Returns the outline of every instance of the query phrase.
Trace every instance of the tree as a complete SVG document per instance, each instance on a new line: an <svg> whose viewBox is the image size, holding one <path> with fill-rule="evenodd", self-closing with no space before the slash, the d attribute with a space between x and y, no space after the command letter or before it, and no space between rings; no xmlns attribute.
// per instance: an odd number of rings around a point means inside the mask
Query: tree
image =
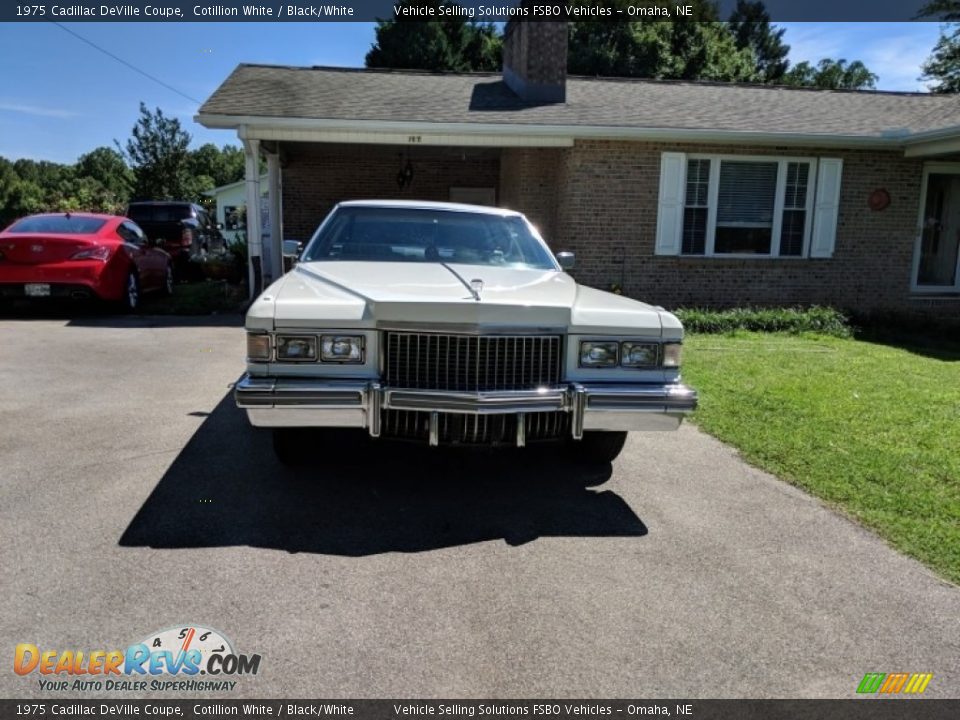
<svg viewBox="0 0 960 720"><path fill-rule="evenodd" d="M11 198L14 191L20 180L11 162L5 158L0 157L0 228L4 228L16 217L11 206Z"/></svg>
<svg viewBox="0 0 960 720"><path fill-rule="evenodd" d="M781 79L789 67L788 53L791 47L783 43L782 39L786 29L770 26L770 18L762 1L738 0L735 8L729 19L730 28L735 37L737 47L741 49L748 48L752 50L755 60L757 77L761 82L774 83Z"/></svg>
<svg viewBox="0 0 960 720"><path fill-rule="evenodd" d="M706 20L694 22L649 22L631 21L611 23L589 22L574 22L570 24L568 70L573 74L587 75L723 81L751 81L756 79L756 64L751 48L737 48L734 37L726 25L711 18L709 3L701 2L700 9ZM610 5L617 7L628 4L619 0L614 0Z"/></svg>
<svg viewBox="0 0 960 720"><path fill-rule="evenodd" d="M946 33L947 28L942 28L940 36L930 56L923 65L921 80L927 80L936 82L929 87L933 93L953 93L960 92L960 24L953 22L951 33Z"/></svg>
<svg viewBox="0 0 960 720"><path fill-rule="evenodd" d="M220 149L212 143L206 143L190 153L188 160L188 169L191 176L198 177L208 177L212 183L209 187L201 187L202 191L236 182L244 177L244 153L237 146L225 145Z"/></svg>
<svg viewBox="0 0 960 720"><path fill-rule="evenodd" d="M12 187L7 198L7 203L4 207L4 212L8 214L7 222L11 220L48 209L45 203L44 191L35 181L20 179Z"/></svg>
<svg viewBox="0 0 960 720"><path fill-rule="evenodd" d="M797 64L786 73L781 80L781 84L802 87L812 87L820 89L843 89L847 90L874 89L878 76L870 71L861 61L855 61L848 64L845 59L836 60L825 58L819 61L816 67L805 61Z"/></svg>
<svg viewBox="0 0 960 720"><path fill-rule="evenodd" d="M934 19L946 22L953 22L960 21L960 0L930 0L917 14L916 19Z"/></svg>
<svg viewBox="0 0 960 720"><path fill-rule="evenodd" d="M90 178L99 183L105 192L113 196L121 204L125 203L129 198L134 185L134 174L126 164L121 154L112 148L103 146L81 156L74 167L77 178Z"/></svg>
<svg viewBox="0 0 960 720"><path fill-rule="evenodd" d="M182 129L178 119L166 117L158 106L153 113L141 101L140 116L125 146L117 145L133 168L135 175L134 197L141 199L186 199L188 190L187 185L188 169L187 164L190 135Z"/></svg>
<svg viewBox="0 0 960 720"><path fill-rule="evenodd" d="M394 19L379 21L376 28L376 40L364 59L368 68L418 69L436 71L493 71L500 69L502 40L494 25L475 21L455 15L445 15L444 19L426 21L409 18L395 11ZM448 0L404 0L399 6L432 7L436 14L440 7L450 8L456 5Z"/></svg>

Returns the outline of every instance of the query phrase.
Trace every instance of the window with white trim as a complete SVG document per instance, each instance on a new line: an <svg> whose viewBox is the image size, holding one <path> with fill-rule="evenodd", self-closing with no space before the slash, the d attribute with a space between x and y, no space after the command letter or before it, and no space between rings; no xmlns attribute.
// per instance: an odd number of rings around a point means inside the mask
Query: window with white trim
<svg viewBox="0 0 960 720"><path fill-rule="evenodd" d="M816 159L736 156L687 156L685 196L680 248L681 255L800 257L807 255L812 224L813 195L811 187Z"/></svg>

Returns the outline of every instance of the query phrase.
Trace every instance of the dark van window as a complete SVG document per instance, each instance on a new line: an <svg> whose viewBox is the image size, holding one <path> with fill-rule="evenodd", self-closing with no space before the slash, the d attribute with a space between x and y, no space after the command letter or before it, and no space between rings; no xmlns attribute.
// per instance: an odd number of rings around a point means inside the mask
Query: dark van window
<svg viewBox="0 0 960 720"><path fill-rule="evenodd" d="M17 222L6 231L13 233L46 233L69 234L93 234L100 230L107 221L103 219L79 216L55 215L57 216L37 216L25 218Z"/></svg>
<svg viewBox="0 0 960 720"><path fill-rule="evenodd" d="M140 224L147 223L174 222L191 217L193 212L190 206L185 204L171 204L169 205L132 205L128 207L127 217Z"/></svg>

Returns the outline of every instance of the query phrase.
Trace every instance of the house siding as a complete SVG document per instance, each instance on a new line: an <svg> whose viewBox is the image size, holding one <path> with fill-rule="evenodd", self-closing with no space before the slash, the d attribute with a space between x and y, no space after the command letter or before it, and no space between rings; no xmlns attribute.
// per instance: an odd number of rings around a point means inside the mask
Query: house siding
<svg viewBox="0 0 960 720"><path fill-rule="evenodd" d="M827 304L864 311L913 309L940 313L951 311L951 304L924 301L911 296L910 285L923 163L894 152L758 147L741 147L598 141L584 141L561 153L552 246L577 252L577 276L579 281L604 289L619 284L625 294L669 307L804 304ZM828 157L840 157L844 162L836 243L833 258L733 259L654 255L661 152ZM878 188L886 188L892 197L889 207L879 212L871 211L866 203L870 192Z"/></svg>
<svg viewBox="0 0 960 720"><path fill-rule="evenodd" d="M302 143L284 143L282 151L284 235L286 239L307 241L335 204L345 200L370 199L406 199L448 201L451 187L499 187L499 150L468 148L416 148L369 145L326 145ZM409 158L414 170L413 182L402 189L397 184L397 172L406 165Z"/></svg>
<svg viewBox="0 0 960 720"><path fill-rule="evenodd" d="M448 199L450 187L497 187L499 205L524 212L539 228L553 249L577 252L577 281L606 290L618 285L626 295L671 308L687 306L724 307L750 305L827 304L859 312L897 311L940 318L958 316L960 298L928 298L910 293L923 164L896 151L879 151L607 141L577 141L572 148L505 148L501 149L415 148L354 145L284 144L284 216L286 237L306 240L338 200L376 198ZM842 158L844 162L835 250L832 258L734 259L654 255L661 152L673 152ZM877 187L889 191L892 203L883 211L870 211L866 200ZM416 171L412 185L399 190L395 176L409 156Z"/></svg>
<svg viewBox="0 0 960 720"><path fill-rule="evenodd" d="M558 175L563 157L561 150L550 148L521 148L517 149L505 149L502 154L500 169L500 206L522 211L538 228L548 242L554 237L558 194Z"/></svg>

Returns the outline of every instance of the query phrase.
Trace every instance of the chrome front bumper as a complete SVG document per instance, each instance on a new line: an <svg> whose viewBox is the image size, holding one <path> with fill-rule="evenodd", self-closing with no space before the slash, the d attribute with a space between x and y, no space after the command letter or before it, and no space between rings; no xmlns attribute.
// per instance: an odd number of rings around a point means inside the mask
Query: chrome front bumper
<svg viewBox="0 0 960 720"><path fill-rule="evenodd" d="M683 384L573 383L531 391L463 392L389 388L371 381L259 377L245 375L235 384L235 399L239 408L246 410L251 424L262 427L344 427L367 428L373 437L380 436L381 409L429 412L434 419L440 413L484 415L562 411L571 413L571 434L579 440L585 430L676 430L684 416L697 408L697 393ZM518 437L517 444L522 446L524 438Z"/></svg>

